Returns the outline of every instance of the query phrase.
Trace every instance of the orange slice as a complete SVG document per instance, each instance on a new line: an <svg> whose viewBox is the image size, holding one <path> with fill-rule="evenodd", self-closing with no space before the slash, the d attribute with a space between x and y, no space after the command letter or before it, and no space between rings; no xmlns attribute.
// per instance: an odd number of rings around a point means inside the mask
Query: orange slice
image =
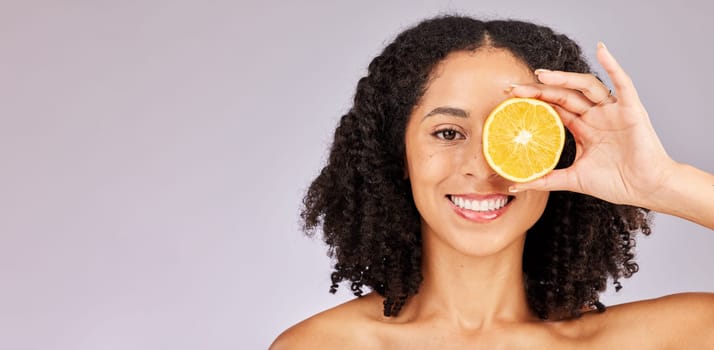
<svg viewBox="0 0 714 350"><path fill-rule="evenodd" d="M527 98L512 98L503 102L494 109L485 121L483 132L483 150L485 158L492 169L505 178L515 182L524 182L531 181L545 175L554 169L558 162L563 149L565 138L565 130L558 113L547 103L540 100Z"/></svg>

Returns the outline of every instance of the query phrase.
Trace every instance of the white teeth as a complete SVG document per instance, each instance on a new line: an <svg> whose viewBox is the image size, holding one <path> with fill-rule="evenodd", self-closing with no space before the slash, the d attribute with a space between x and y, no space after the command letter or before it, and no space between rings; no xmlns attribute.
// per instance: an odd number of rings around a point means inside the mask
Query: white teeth
<svg viewBox="0 0 714 350"><path fill-rule="evenodd" d="M508 197L502 197L495 199L481 200L483 201L475 200L470 200L455 196L450 196L451 201L456 205L461 208L469 210L480 211L491 211L499 209L506 205L508 201Z"/></svg>

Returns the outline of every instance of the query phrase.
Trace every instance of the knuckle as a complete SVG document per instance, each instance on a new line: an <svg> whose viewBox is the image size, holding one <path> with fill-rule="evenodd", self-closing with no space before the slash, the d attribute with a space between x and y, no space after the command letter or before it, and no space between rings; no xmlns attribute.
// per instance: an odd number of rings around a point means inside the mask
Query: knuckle
<svg viewBox="0 0 714 350"><path fill-rule="evenodd" d="M567 105L569 101L569 97L568 94L564 93L562 93L555 96L555 103L562 106L565 105Z"/></svg>

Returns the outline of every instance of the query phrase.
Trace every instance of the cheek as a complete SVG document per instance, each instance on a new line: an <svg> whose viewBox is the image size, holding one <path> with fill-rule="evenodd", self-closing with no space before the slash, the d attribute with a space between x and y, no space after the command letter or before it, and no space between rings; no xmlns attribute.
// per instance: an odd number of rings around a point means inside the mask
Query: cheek
<svg viewBox="0 0 714 350"><path fill-rule="evenodd" d="M544 211L548 201L549 196L549 192L528 191L529 197L527 203L528 208L527 212L531 213L529 220L533 225L541 217Z"/></svg>
<svg viewBox="0 0 714 350"><path fill-rule="evenodd" d="M422 217L434 219L439 210L437 208L449 190L453 191L454 185L459 181L454 181L454 177L458 175L459 165L462 160L460 151L455 147L450 148L442 147L438 149L432 148L428 149L426 148L412 152L412 157L409 163L410 180L413 199L418 211Z"/></svg>
<svg viewBox="0 0 714 350"><path fill-rule="evenodd" d="M458 156L453 149L422 149L420 150L415 150L409 160L409 171L412 182L424 184L440 182L454 173L458 162Z"/></svg>

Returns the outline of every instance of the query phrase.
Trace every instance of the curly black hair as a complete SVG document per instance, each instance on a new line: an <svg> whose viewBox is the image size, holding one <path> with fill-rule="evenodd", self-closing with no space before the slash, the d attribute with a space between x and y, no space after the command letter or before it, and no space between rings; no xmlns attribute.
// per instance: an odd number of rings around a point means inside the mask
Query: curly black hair
<svg viewBox="0 0 714 350"><path fill-rule="evenodd" d="M365 285L384 297L384 316L396 316L408 298L417 293L422 280L421 265L422 249L419 214L414 203L409 181L405 176L405 128L409 115L425 91L432 71L448 54L457 51L471 51L485 46L506 49L532 69L539 68L585 73L591 71L577 44L566 36L540 25L513 20L482 21L464 16L446 15L425 20L399 34L369 65L367 75L359 79L353 106L339 121L326 165L310 186L304 198L301 215L304 230L309 236L321 227L331 257L336 260L330 290L333 294L342 280L350 280L353 294L361 296ZM559 191L551 193L543 215L528 231L523 256L524 285L531 310L543 319L577 317L587 308L606 309L599 301L599 293L605 290L608 278L612 278L618 290L620 277L629 277L639 270L634 260L635 233L650 234L650 215L647 209L614 204L583 194ZM566 144L557 168L568 167L575 159L575 142L571 133L567 132Z"/></svg>

